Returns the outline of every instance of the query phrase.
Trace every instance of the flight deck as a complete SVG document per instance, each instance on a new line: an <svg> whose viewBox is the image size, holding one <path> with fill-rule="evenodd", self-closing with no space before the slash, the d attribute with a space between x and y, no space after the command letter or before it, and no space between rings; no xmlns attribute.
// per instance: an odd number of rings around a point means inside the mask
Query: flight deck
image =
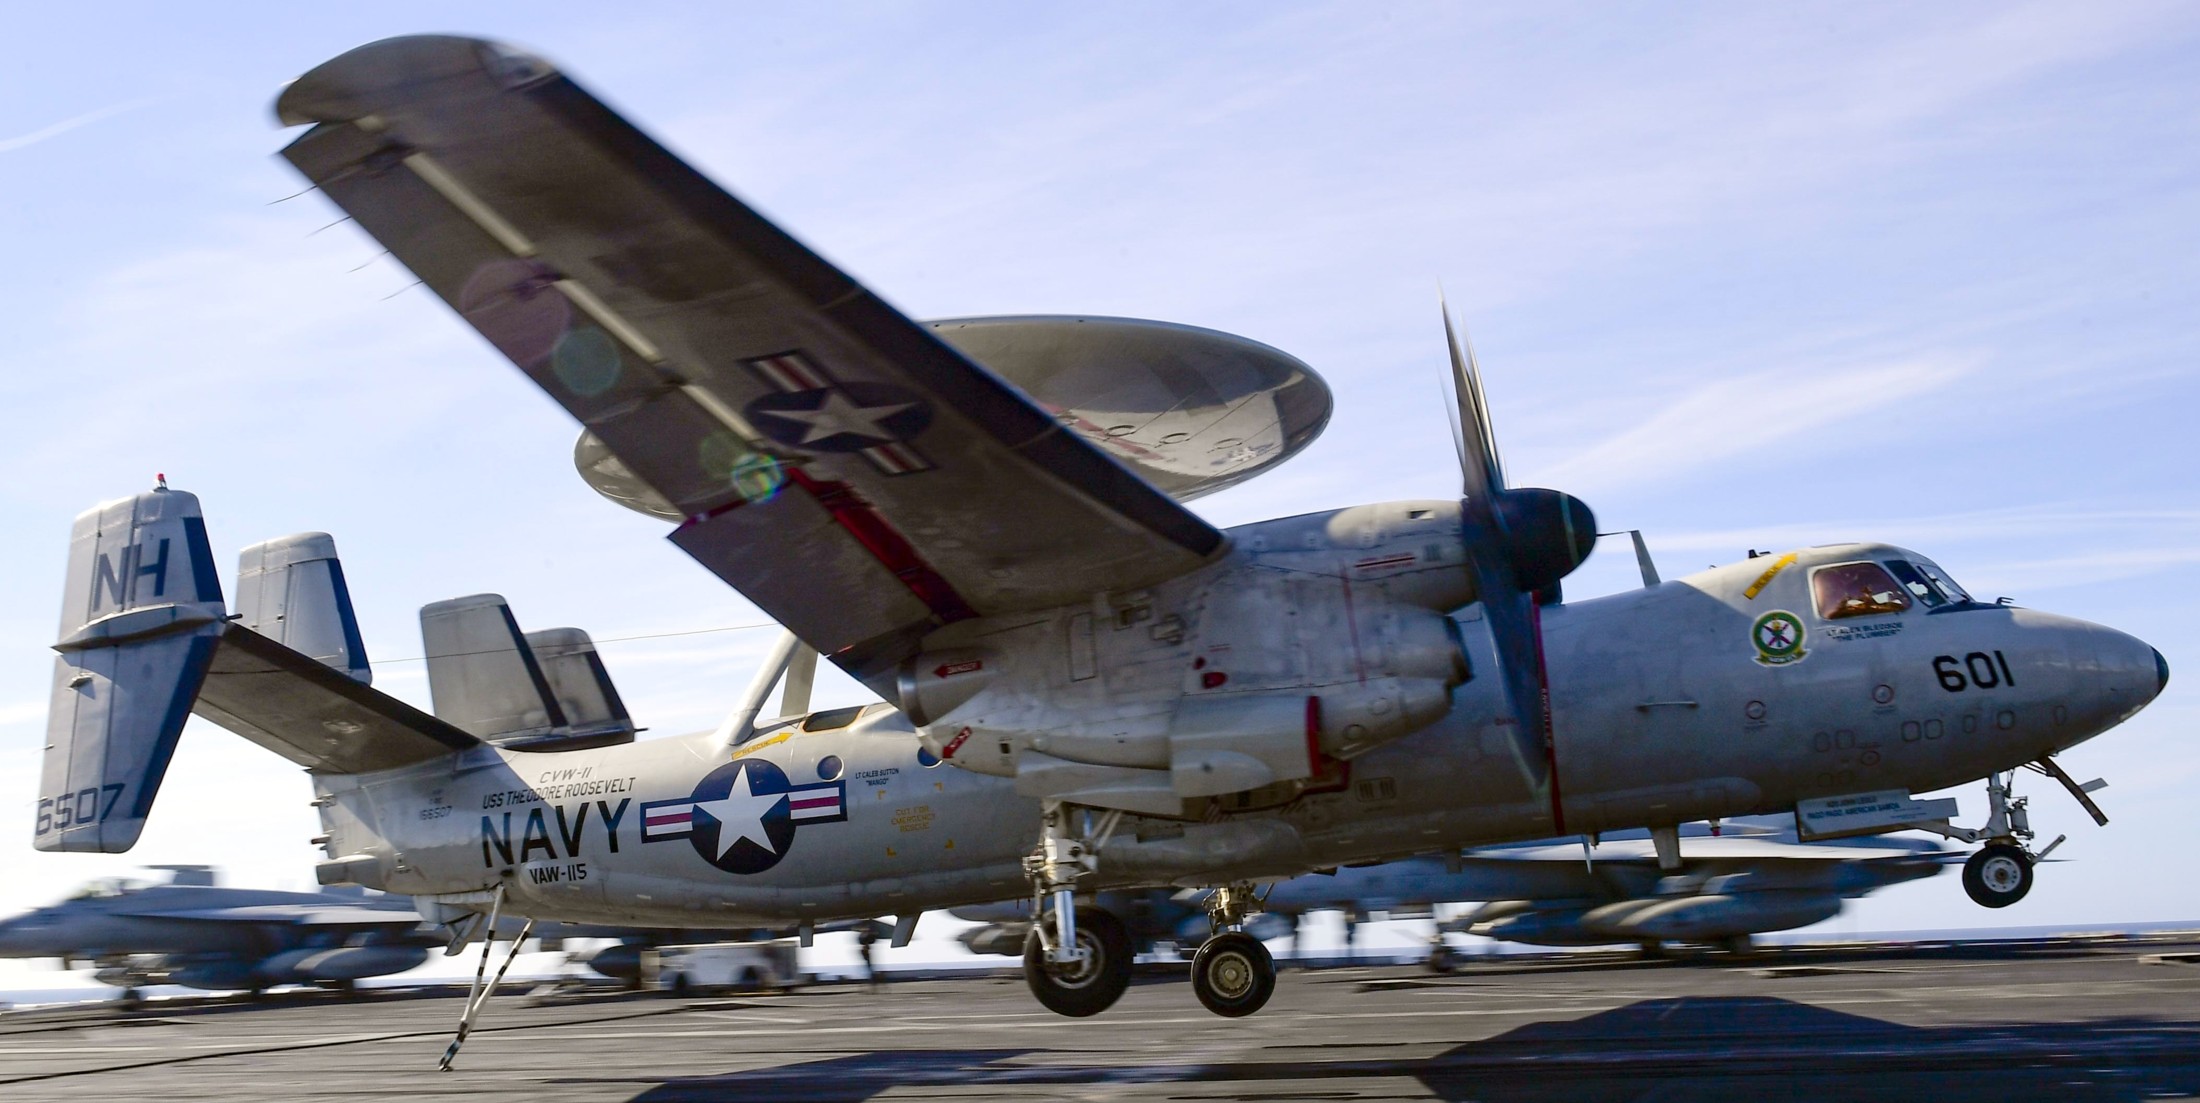
<svg viewBox="0 0 2200 1103"><path fill-rule="evenodd" d="M435 1072L464 996L444 990L157 1002L134 1010L106 1004L0 1014L0 1094L22 1099L329 1100L456 1093L478 1100L575 1101L971 1099L1344 1100L1760 1099L1775 1086L1806 1084L1815 1098L2155 1099L2200 1096L2200 933L2143 937L1778 949L1738 960L1715 955L1646 961L1615 953L1473 959L1448 976L1405 965L1285 971L1270 1006L1250 1019L1221 1019L1200 1009L1182 975L1143 974L1116 1007L1093 1019L1069 1020L1038 1007L1014 974L810 986L783 994L702 999L610 991L531 997L512 984L492 1001L451 1073Z"/></svg>

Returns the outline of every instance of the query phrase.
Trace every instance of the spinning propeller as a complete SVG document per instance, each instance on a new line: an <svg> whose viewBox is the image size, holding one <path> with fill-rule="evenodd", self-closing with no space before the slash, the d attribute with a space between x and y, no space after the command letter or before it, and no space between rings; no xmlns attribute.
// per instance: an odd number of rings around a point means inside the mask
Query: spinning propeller
<svg viewBox="0 0 2200 1103"><path fill-rule="evenodd" d="M1542 648L1538 592L1554 592L1560 580L1588 556L1597 540L1595 518L1585 503L1570 495L1541 488L1507 488L1473 351L1457 334L1445 304L1443 314L1452 367L1449 384L1453 436L1462 472L1462 532L1493 641L1501 681L1515 726L1515 742L1524 775L1535 788L1549 787L1555 817L1558 801L1552 768L1550 705Z"/></svg>

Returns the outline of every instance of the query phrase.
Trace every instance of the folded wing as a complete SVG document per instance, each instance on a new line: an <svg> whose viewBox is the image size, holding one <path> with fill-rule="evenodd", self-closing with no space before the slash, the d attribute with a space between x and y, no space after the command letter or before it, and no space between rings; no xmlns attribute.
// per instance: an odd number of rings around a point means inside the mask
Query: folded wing
<svg viewBox="0 0 2200 1103"><path fill-rule="evenodd" d="M1066 428L1010 385L939 340L711 182L541 60L473 39L418 36L368 45L315 68L284 92L277 109L284 122L315 125L283 154L600 440L620 466L685 517L671 539L812 645L875 686L930 628L965 617L1048 607L1170 578L1205 562L1221 548L1221 534Z"/></svg>

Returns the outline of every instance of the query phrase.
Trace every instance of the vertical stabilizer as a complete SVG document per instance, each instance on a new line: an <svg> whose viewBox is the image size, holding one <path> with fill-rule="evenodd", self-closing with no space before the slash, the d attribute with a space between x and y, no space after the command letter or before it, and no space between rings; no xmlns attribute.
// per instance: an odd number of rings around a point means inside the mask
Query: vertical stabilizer
<svg viewBox="0 0 2200 1103"><path fill-rule="evenodd" d="M567 734L575 739L596 737L605 742L629 741L637 731L588 633L578 628L556 628L525 633L525 641L533 652L570 730Z"/></svg>
<svg viewBox="0 0 2200 1103"><path fill-rule="evenodd" d="M217 646L226 612L197 497L163 487L101 505L77 517L72 533L43 768L36 809L34 847L49 851L122 852L136 843Z"/></svg>
<svg viewBox="0 0 2200 1103"><path fill-rule="evenodd" d="M420 612L431 698L435 715L479 738L499 742L544 735L565 726L566 719L532 650L524 639L504 599L498 594L479 594L424 605Z"/></svg>
<svg viewBox="0 0 2200 1103"><path fill-rule="evenodd" d="M327 533L309 532L284 537L248 547L240 554L236 599L237 619L244 626L348 675L362 684L371 684L372 676L340 561L332 538Z"/></svg>

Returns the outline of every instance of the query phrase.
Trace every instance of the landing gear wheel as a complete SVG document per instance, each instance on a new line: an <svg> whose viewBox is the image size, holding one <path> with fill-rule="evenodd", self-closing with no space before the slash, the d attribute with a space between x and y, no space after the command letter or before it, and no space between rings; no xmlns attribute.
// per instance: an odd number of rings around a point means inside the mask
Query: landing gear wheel
<svg viewBox="0 0 2200 1103"><path fill-rule="evenodd" d="M1425 963L1427 970L1438 975L1450 974L1456 969L1458 962L1454 952L1449 947L1439 946L1433 948Z"/></svg>
<svg viewBox="0 0 2200 1103"><path fill-rule="evenodd" d="M1962 877L1965 890L1973 901L1987 908L2001 908L2016 903L2028 893L2033 881L2032 860L2022 848L2006 843L1993 843L1982 848L1966 861Z"/></svg>
<svg viewBox="0 0 2200 1103"><path fill-rule="evenodd" d="M1075 913L1076 942L1085 955L1082 961L1064 965L1050 964L1040 932L1035 928L1027 936L1024 957L1024 974L1030 990L1045 1008L1068 1017L1087 1017L1104 1011L1119 999L1129 984L1133 952L1129 934L1120 920L1108 912L1084 907ZM1042 915L1040 922L1051 921Z"/></svg>
<svg viewBox="0 0 2200 1103"><path fill-rule="evenodd" d="M1213 1013L1227 1017L1243 1017L1258 1011L1272 995L1275 983L1275 970L1272 956L1260 941L1245 933L1233 931L1216 936L1202 945L1195 957L1192 968L1194 991L1200 1002Z"/></svg>

